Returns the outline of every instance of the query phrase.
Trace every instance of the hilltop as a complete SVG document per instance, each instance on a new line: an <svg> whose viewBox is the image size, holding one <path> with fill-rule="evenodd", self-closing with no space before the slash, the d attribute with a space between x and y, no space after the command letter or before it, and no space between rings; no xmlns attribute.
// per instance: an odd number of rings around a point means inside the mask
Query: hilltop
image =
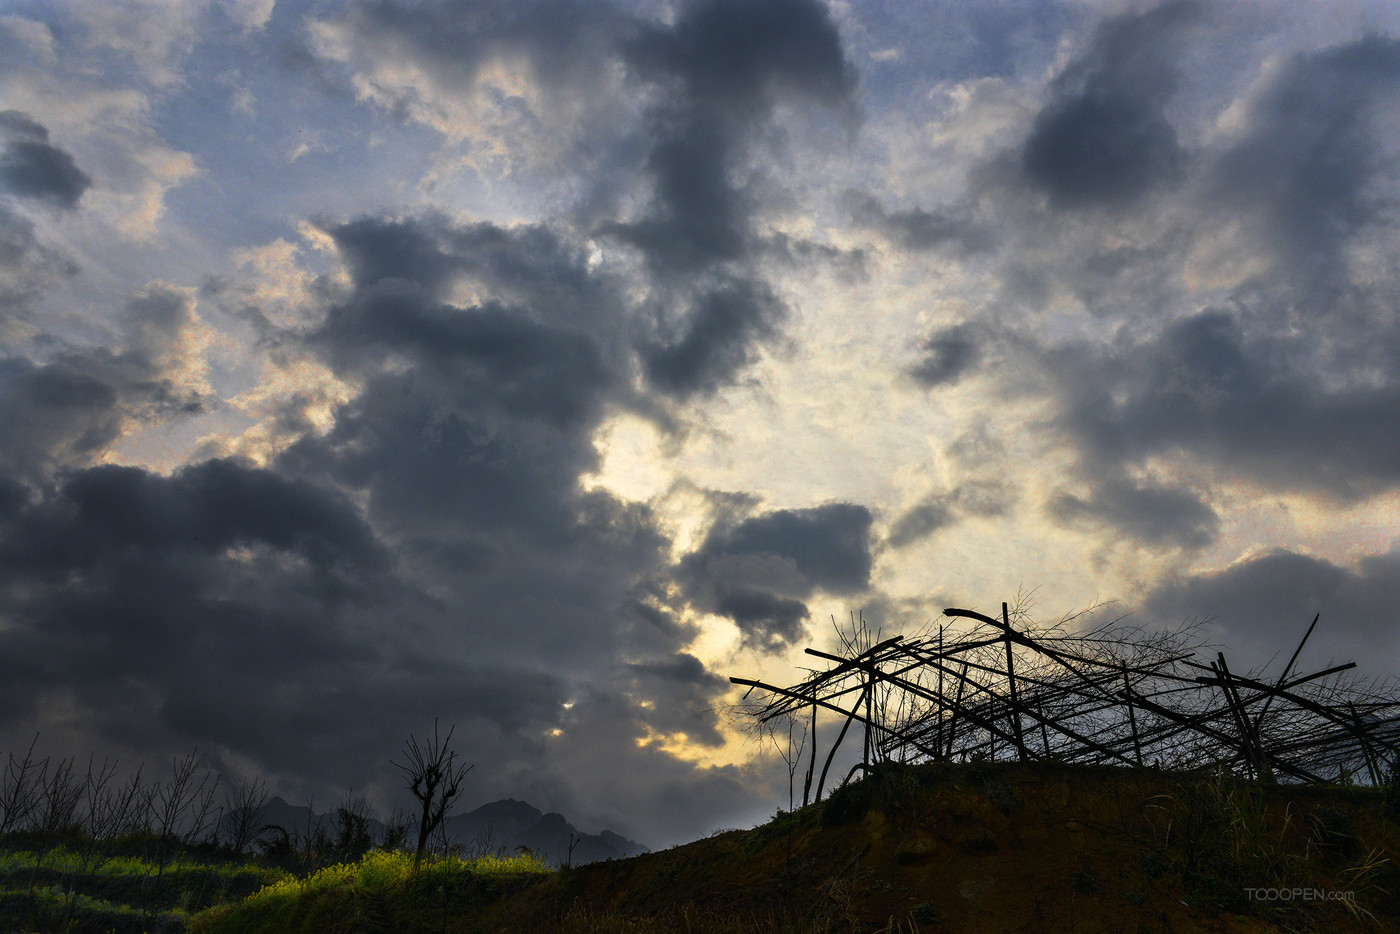
<svg viewBox="0 0 1400 934"><path fill-rule="evenodd" d="M730 831L671 850L578 868L502 900L466 930L615 931L691 930L746 931L1095 932L1238 932L1400 930L1400 908L1387 894L1400 892L1400 829L1383 790L1348 787L1257 786L1228 774L1031 763L973 763L893 767L843 788L819 805L784 814L752 831ZM1353 892L1352 901L1336 901L1336 892Z"/></svg>

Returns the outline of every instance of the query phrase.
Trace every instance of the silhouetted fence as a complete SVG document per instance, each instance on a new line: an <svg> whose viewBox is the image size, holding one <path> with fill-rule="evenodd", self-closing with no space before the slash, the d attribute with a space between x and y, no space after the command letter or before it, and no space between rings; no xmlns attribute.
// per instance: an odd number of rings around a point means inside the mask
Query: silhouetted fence
<svg viewBox="0 0 1400 934"><path fill-rule="evenodd" d="M741 677L730 681L747 687L748 711L760 725L784 718L810 720L812 739L802 803L820 799L837 752L854 723L863 727L863 754L844 778L881 761L941 761L957 759L1050 759L1069 763L1143 765L1182 770L1216 763L1251 778L1312 783L1354 779L1380 785L1400 746L1400 699L1385 685L1368 685L1343 674L1356 668L1353 662L1304 675L1293 674L1296 659L1317 625L1316 617L1278 678L1232 672L1223 653L1202 664L1188 632L1124 633L1107 624L1077 636L1055 629L1016 628L1004 602L1000 620L967 609L946 608L944 616L971 624L940 626L936 636L894 637L862 647L860 639L848 640L845 655L805 649L830 665L787 688ZM840 725L817 771L816 727L819 711L834 715Z"/></svg>

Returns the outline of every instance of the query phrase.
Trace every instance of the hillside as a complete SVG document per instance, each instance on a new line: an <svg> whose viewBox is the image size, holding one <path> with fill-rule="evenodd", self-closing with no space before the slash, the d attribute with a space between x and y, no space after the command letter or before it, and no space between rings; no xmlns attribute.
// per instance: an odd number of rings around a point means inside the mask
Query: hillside
<svg viewBox="0 0 1400 934"><path fill-rule="evenodd" d="M791 934L894 931L948 934L1051 932L1158 934L1400 931L1400 908L1390 894L1400 891L1396 790L1330 786L1260 787L1226 774L1009 762L887 767L815 804L748 831L728 831L669 850L555 872L436 865L419 877L401 876L392 890L359 881L310 885L274 909L254 903L209 913L191 927L202 934L312 934L332 923L345 930L484 932ZM1250 889L1278 890L1267 900L1251 896Z"/></svg>
<svg viewBox="0 0 1400 934"><path fill-rule="evenodd" d="M677 929L734 931L1109 932L1244 932L1400 930L1400 906L1386 894L1400 892L1400 830L1381 790L1296 786L1261 789L1226 775L1035 764L972 764L892 768L841 790L827 801L752 830L726 832L686 846L562 874L503 901L467 930L658 931ZM1272 901L1252 897L1246 889L1281 888ZM1354 901L1326 900L1335 892L1354 892Z"/></svg>

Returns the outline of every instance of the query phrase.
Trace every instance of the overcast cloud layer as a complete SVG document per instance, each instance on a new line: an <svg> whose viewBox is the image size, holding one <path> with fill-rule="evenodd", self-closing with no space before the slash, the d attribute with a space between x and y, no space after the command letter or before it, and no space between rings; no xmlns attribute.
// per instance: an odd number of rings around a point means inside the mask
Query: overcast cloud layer
<svg viewBox="0 0 1400 934"><path fill-rule="evenodd" d="M1205 632L1249 666L1286 651L1321 612L1306 664L1359 656L1366 675L1400 674L1400 237L1400 9L1389 3L1104 3L538 2L54 2L7 4L0 32L0 752L39 734L46 750L156 760L194 748L231 776L264 774L283 795L331 800L351 786L397 804L390 755L441 717L476 766L470 804L510 795L658 846L760 818L785 801L785 766L735 730L728 674L796 678L803 646L832 643L831 621L861 610L888 634L923 627L946 605L989 607L1033 588L1042 618L1108 599L1146 627L1209 619Z"/></svg>

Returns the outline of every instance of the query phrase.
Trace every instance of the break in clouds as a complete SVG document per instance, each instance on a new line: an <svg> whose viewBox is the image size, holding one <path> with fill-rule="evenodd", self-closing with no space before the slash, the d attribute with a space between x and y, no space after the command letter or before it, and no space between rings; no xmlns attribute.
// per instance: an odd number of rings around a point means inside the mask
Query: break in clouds
<svg viewBox="0 0 1400 934"><path fill-rule="evenodd" d="M1109 598L1142 626L1206 619L1216 641L1260 664L1322 612L1329 650L1383 676L1400 670L1391 611L1400 582L1393 531L1400 516L1400 271L1394 232L1400 177L1400 24L1388 6L1281 3L1275 6L819 3L377 3L19 4L0 25L0 736L11 748L37 731L47 749L155 759L193 748L230 775L265 774L283 795L396 794L387 761L408 732L455 721L480 802L510 795L658 845L761 816L778 802L784 767L736 732L727 675L785 671L857 609L889 633L924 626L946 605L987 606L1033 587L1046 616Z"/></svg>

